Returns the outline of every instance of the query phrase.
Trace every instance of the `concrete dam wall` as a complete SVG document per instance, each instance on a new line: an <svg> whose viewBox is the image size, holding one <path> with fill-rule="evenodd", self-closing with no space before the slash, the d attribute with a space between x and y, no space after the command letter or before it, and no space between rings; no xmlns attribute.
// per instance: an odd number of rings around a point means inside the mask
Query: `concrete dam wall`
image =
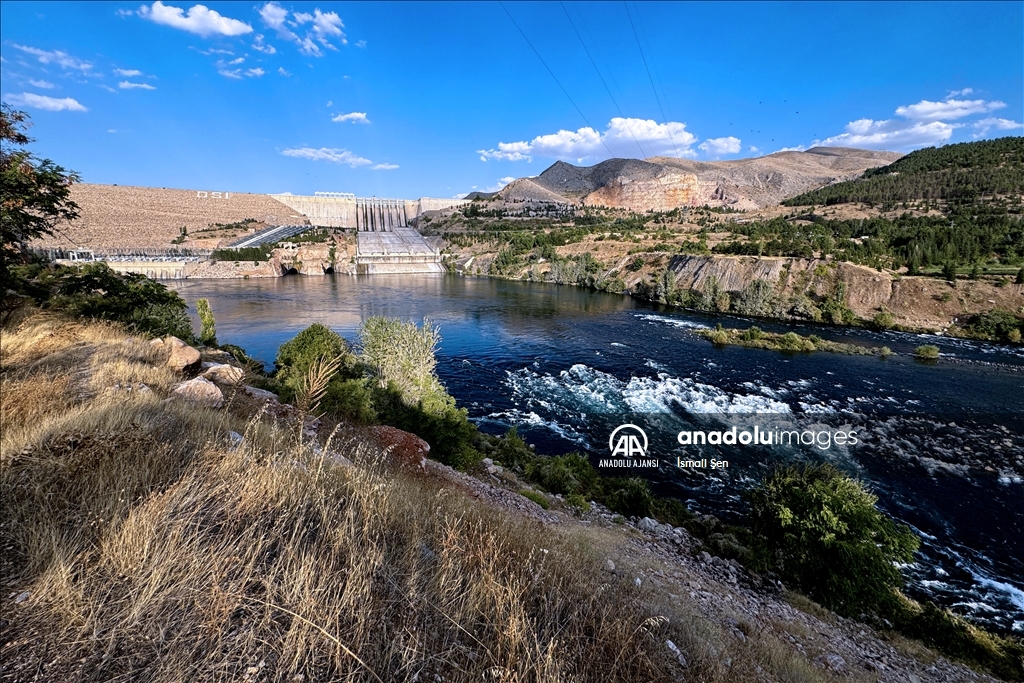
<svg viewBox="0 0 1024 683"><path fill-rule="evenodd" d="M304 215L313 226L356 229L362 232L379 232L407 226L410 220L426 211L452 208L466 204L469 200L434 198L422 198L414 200L383 198L365 198L343 193L318 193L313 196L307 196L284 194L270 195L273 199Z"/></svg>

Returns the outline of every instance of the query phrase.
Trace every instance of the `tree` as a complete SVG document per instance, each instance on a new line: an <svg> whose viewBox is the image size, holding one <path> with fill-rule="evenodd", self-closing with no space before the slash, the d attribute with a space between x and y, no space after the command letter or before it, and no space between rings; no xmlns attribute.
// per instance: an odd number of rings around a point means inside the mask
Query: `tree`
<svg viewBox="0 0 1024 683"><path fill-rule="evenodd" d="M844 615L883 610L895 596L894 591L902 586L902 577L896 563L910 562L921 541L907 526L897 524L875 507L877 500L862 484L829 465L809 465L802 468L788 467L778 469L747 495L750 506L753 537L761 540L770 558L769 565L796 588L828 607Z"/></svg>
<svg viewBox="0 0 1024 683"><path fill-rule="evenodd" d="M216 333L216 327L214 314L207 298L201 298L196 301L197 312L201 323L200 341L206 346L217 346Z"/></svg>
<svg viewBox="0 0 1024 683"><path fill-rule="evenodd" d="M1015 279L1016 284L1024 284L1024 267L1021 267L1018 271L1016 277L1016 281Z"/></svg>
<svg viewBox="0 0 1024 683"><path fill-rule="evenodd" d="M39 159L23 147L34 141L23 132L29 127L27 114L3 104L0 113L0 295L12 284L10 265L27 262L29 256L28 245L32 240L55 233L58 223L73 220L79 216L79 207L70 198L70 187L80 177L48 159Z"/></svg>

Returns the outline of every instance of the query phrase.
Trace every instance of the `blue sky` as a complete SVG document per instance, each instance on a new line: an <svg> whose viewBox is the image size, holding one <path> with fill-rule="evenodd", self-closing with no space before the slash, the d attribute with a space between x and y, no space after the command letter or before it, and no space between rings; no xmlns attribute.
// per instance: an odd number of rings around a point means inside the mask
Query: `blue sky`
<svg viewBox="0 0 1024 683"><path fill-rule="evenodd" d="M169 1L146 3L1 3L2 100L32 115L36 152L81 173L83 181L229 191L310 193L325 190L394 197L452 196L475 189L496 190L505 179L538 174L557 159L589 165L610 156L682 156L704 160L741 158L820 144L906 151L925 146L1024 133L1024 3L595 3L324 3L248 2L195 4Z"/></svg>

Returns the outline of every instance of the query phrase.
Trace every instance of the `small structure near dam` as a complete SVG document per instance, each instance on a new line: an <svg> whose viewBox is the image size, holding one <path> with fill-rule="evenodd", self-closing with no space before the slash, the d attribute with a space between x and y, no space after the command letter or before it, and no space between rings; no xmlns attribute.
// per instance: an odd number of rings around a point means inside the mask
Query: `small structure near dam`
<svg viewBox="0 0 1024 683"><path fill-rule="evenodd" d="M399 227L388 231L372 232L358 232L357 237L357 251L355 259L356 274L439 273L444 271L439 251L433 247L414 229L406 227Z"/></svg>

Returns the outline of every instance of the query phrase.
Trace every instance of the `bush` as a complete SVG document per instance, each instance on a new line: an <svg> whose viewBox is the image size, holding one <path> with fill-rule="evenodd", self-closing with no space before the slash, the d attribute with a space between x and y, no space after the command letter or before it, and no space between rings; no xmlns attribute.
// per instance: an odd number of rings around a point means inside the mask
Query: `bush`
<svg viewBox="0 0 1024 683"><path fill-rule="evenodd" d="M201 323L201 331L199 337L201 343L208 346L217 346L215 319L208 299L204 298L200 298L196 302L197 313Z"/></svg>
<svg viewBox="0 0 1024 683"><path fill-rule="evenodd" d="M886 311L882 311L875 315L871 322L876 329L883 330L887 330L892 328L895 324L895 317L890 313Z"/></svg>
<svg viewBox="0 0 1024 683"><path fill-rule="evenodd" d="M939 348L933 345L921 345L916 348L914 352L915 357L926 360L933 360L938 359L940 355Z"/></svg>
<svg viewBox="0 0 1024 683"><path fill-rule="evenodd" d="M566 503L568 507L578 514L583 514L590 511L591 507L589 501L583 496L579 494L571 494L566 497Z"/></svg>
<svg viewBox="0 0 1024 683"><path fill-rule="evenodd" d="M754 341L759 340L762 336L762 331L759 327L753 326L743 332L742 336L743 340L748 341Z"/></svg>
<svg viewBox="0 0 1024 683"><path fill-rule="evenodd" d="M987 339L1000 340L1008 338L1012 332L1024 330L1024 321L1009 311L1001 309L996 309L970 317L964 328L973 336Z"/></svg>
<svg viewBox="0 0 1024 683"><path fill-rule="evenodd" d="M710 334L709 338L715 345L722 346L729 344L729 334L724 330L715 330Z"/></svg>
<svg viewBox="0 0 1024 683"><path fill-rule="evenodd" d="M12 269L19 286L42 307L63 312L72 316L120 322L130 331L157 336L173 335L187 342L195 341L185 302L178 294L156 281L143 275L115 272L105 264L97 263L78 267L37 264Z"/></svg>
<svg viewBox="0 0 1024 683"><path fill-rule="evenodd" d="M778 300L773 287L768 281L761 279L755 279L745 288L740 293L733 304L733 308L738 314L765 317L773 317L777 315Z"/></svg>
<svg viewBox="0 0 1024 683"><path fill-rule="evenodd" d="M293 401L300 390L310 368L317 359L324 358L330 359L341 358L341 364L337 377L331 380L332 383L360 377L356 358L343 338L331 329L320 323L314 323L292 339L279 347L275 362L277 366L276 378L282 383L282 399L289 402ZM329 386L328 393L333 389Z"/></svg>
<svg viewBox="0 0 1024 683"><path fill-rule="evenodd" d="M752 538L763 544L770 567L803 593L843 615L853 616L890 607L897 589L903 584L896 562L910 563L920 541L908 527L897 524L874 507L877 500L862 484L828 465L809 465L802 468L788 467L777 470L745 496L749 502Z"/></svg>
<svg viewBox="0 0 1024 683"><path fill-rule="evenodd" d="M605 486L609 491L604 502L607 507L613 511L626 516L646 517L651 516L654 498L646 481L638 478L628 478L630 479L606 481Z"/></svg>
<svg viewBox="0 0 1024 683"><path fill-rule="evenodd" d="M645 263L643 257L637 256L627 265L627 269L631 272L636 272L640 271L643 267Z"/></svg>
<svg viewBox="0 0 1024 683"><path fill-rule="evenodd" d="M598 472L585 457L575 451L561 456L549 457L538 456L525 467L525 474L528 479L539 484L547 491L557 494L583 494L594 495L600 485Z"/></svg>
<svg viewBox="0 0 1024 683"><path fill-rule="evenodd" d="M541 493L537 491L529 489L521 490L520 494L526 498L536 503L541 507L546 510L550 508L547 498Z"/></svg>

